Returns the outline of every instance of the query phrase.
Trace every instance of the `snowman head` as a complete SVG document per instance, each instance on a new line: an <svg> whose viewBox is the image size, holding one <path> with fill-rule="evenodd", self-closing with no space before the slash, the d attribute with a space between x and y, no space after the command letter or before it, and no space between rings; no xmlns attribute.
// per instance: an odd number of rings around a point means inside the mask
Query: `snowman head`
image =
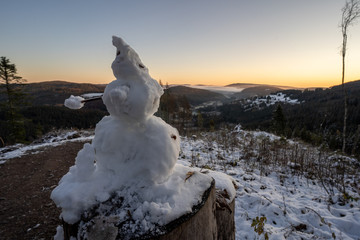
<svg viewBox="0 0 360 240"><path fill-rule="evenodd" d="M152 79L148 72L148 70L141 61L137 53L119 37L113 36L113 44L116 48L116 57L112 64L113 72L116 78L113 82L109 83L105 89L102 99L110 114L118 118L127 119L131 119L130 121L136 122L146 120L156 112L159 106L160 98L163 93L163 89L156 80Z"/></svg>
<svg viewBox="0 0 360 240"><path fill-rule="evenodd" d="M116 57L111 66L113 71L114 76L118 79L127 79L135 77L149 76L148 70L146 66L142 63L137 53L127 44L119 37L113 36L112 41L113 44L116 48Z"/></svg>

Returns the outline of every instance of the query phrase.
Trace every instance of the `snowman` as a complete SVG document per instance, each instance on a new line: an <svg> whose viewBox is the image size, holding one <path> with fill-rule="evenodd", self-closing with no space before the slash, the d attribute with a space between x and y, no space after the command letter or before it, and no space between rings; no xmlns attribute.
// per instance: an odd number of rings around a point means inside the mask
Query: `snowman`
<svg viewBox="0 0 360 240"><path fill-rule="evenodd" d="M119 37L113 36L113 44L116 48L116 57L111 66L116 80L107 85L102 98L110 115L103 118L97 125L95 131L95 136L92 144L96 153L96 164L100 171L112 171L119 176L119 180L125 182L135 178L157 183L165 181L170 175L178 157L180 148L179 136L177 130L166 123L160 118L153 115L158 109L161 95L163 94L163 90L159 83L150 76L148 70L141 61L137 53Z"/></svg>
<svg viewBox="0 0 360 240"><path fill-rule="evenodd" d="M105 117L96 125L94 138L91 144L86 143L75 159L75 165L71 167L69 171L60 181L58 186L53 190L51 197L58 207L62 208L61 218L68 223L72 224L78 221L82 212L100 202L106 201L113 192L136 186L143 189L165 183L172 175L180 150L180 138L177 130L166 123L160 118L153 115L158 109L163 90L156 80L152 79L147 69L135 51L120 38L113 36L113 44L116 48L116 57L112 64L112 69L116 79L105 87L102 99L110 115ZM72 108L81 108L87 100L81 97L72 96L65 101L65 105Z"/></svg>

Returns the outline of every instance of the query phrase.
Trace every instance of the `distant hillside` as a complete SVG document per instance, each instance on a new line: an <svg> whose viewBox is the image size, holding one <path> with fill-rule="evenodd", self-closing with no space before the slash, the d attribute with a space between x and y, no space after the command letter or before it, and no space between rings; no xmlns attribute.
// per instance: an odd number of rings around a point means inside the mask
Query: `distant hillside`
<svg viewBox="0 0 360 240"><path fill-rule="evenodd" d="M167 89L168 92L173 95L177 98L184 96L186 97L190 104L194 106L197 105L201 104L205 102L214 101L224 101L228 99L224 96L224 95L210 91L207 90L188 87L182 86L177 86Z"/></svg>
<svg viewBox="0 0 360 240"><path fill-rule="evenodd" d="M234 93L232 96L233 98L238 99L250 98L256 96L265 96L282 90L281 88L268 85L260 85L258 86L257 86L246 88L242 91L238 93Z"/></svg>
<svg viewBox="0 0 360 240"><path fill-rule="evenodd" d="M259 85L261 84L246 83L235 83L231 84L225 86L227 87L232 87L241 88L245 88L254 87Z"/></svg>
<svg viewBox="0 0 360 240"><path fill-rule="evenodd" d="M314 90L281 90L281 92L292 99L297 99L301 104L292 105L281 103L284 115L287 121L287 126L286 133L288 137L299 137L306 141L319 144L323 141L332 149L341 149L341 133L343 129L344 107L344 96L342 86L338 85L326 89L318 88ZM227 104L219 108L223 121L227 122L240 123L245 127L254 129L271 130L273 114L277 105L261 108L246 109L240 101ZM359 140L360 112L360 80L346 83L345 86L348 96L347 143L347 152L355 151L360 152L360 146L354 144Z"/></svg>
<svg viewBox="0 0 360 240"><path fill-rule="evenodd" d="M49 81L45 82L24 84L22 87L26 93L30 96L30 101L33 106L62 106L65 99L72 95L81 95L87 93L102 93L107 85L105 84L75 83L63 81ZM216 87L213 87L213 90L209 89L202 89L197 87L185 86L177 86L171 87L167 90L177 98L185 96L188 100L190 104L194 106L199 105L205 102L216 101L226 102L229 100L229 96L234 99L248 98L250 97L267 95L271 93L276 92L283 88L269 85L252 84L248 83L237 83L226 86L229 87L234 87L239 88L239 92L233 94L229 93L225 94L221 93L226 91L223 87L219 87L219 91L216 91ZM98 108L105 109L101 101L88 103L85 107L89 108ZM4 99L4 95L0 95L0 101Z"/></svg>
<svg viewBox="0 0 360 240"><path fill-rule="evenodd" d="M268 85L264 84L242 83L233 83L235 84L230 84L222 87L210 86L204 86L203 90L208 90L210 91L219 93L233 100L236 100L248 98L264 96L284 90L291 89L298 89L298 88L286 86ZM195 86L189 86L189 87L201 89L201 85L197 85ZM238 91L237 91L233 89L238 89Z"/></svg>
<svg viewBox="0 0 360 240"><path fill-rule="evenodd" d="M81 95L87 93L102 93L107 85L105 84L74 83L63 81L48 81L50 82L45 82L24 84L22 87L25 93L27 93L30 97L31 104L34 106L62 106L65 100L71 95ZM185 96L188 100L191 105L197 105L205 102L212 101L222 101L226 99L222 94L216 93L211 91L182 86L175 86L168 89L165 91L169 91L176 98ZM93 102L86 104L86 106L92 108L100 104L103 105L101 101L93 103ZM0 101L5 97L0 95Z"/></svg>
<svg viewBox="0 0 360 240"><path fill-rule="evenodd" d="M31 96L33 105L57 105L59 106L63 104L65 99L72 95L80 95L86 93L100 93L104 91L106 85L102 84L101 85L97 84L79 83L73 83L62 81L50 81L48 82L33 83L25 84L23 87L25 92Z"/></svg>
<svg viewBox="0 0 360 240"><path fill-rule="evenodd" d="M262 84L246 83L232 83L234 84L230 84L225 87L247 88L259 86L267 86L274 87L282 89L300 89L295 87L289 86L276 85Z"/></svg>

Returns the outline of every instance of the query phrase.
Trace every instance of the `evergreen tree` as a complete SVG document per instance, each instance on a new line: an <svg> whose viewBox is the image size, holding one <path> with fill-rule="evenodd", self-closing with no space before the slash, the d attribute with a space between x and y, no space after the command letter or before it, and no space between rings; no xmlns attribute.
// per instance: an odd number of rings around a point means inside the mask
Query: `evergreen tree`
<svg viewBox="0 0 360 240"><path fill-rule="evenodd" d="M24 104L24 94L19 86L26 81L21 77L17 75L17 70L15 64L11 64L10 60L5 57L0 57L0 90L3 95L5 95L5 100L0 103L0 108L3 113L4 117L1 122L1 128L2 128L0 137L7 143L14 143L20 141L20 142L25 140L25 134L24 119L19 110L20 106Z"/></svg>
<svg viewBox="0 0 360 240"><path fill-rule="evenodd" d="M282 108L280 104L278 104L276 109L273 114L273 121L272 119L273 124L273 128L276 134L281 135L283 135L285 131L286 123L286 119L283 113L283 112Z"/></svg>
<svg viewBox="0 0 360 240"><path fill-rule="evenodd" d="M201 115L200 111L198 111L197 118L197 125L200 131L201 129L202 131L204 120L202 114Z"/></svg>
<svg viewBox="0 0 360 240"><path fill-rule="evenodd" d="M166 122L170 124L172 123L172 118L174 114L177 110L177 106L175 97L171 94L168 83L166 83L164 91L164 93L161 98L160 100L159 113L158 113L161 118Z"/></svg>
<svg viewBox="0 0 360 240"><path fill-rule="evenodd" d="M191 106L186 96L184 95L180 97L179 97L178 101L179 109L179 118L183 126L185 123L191 120L191 114L192 116L191 110Z"/></svg>

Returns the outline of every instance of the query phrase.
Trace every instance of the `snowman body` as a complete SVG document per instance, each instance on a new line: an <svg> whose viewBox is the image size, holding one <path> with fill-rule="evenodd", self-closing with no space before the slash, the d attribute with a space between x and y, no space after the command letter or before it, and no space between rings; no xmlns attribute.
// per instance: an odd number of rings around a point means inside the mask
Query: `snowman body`
<svg viewBox="0 0 360 240"><path fill-rule="evenodd" d="M113 171L117 176L118 181L126 182L132 179L144 179L150 182L163 182L169 177L176 162L180 151L180 140L177 130L166 123L160 118L153 115L157 110L163 90L157 81L151 78L146 67L142 63L135 51L120 38L113 37L113 43L117 50L117 55L112 65L113 72L117 79L107 85L103 97L103 101L111 115L103 118L97 125L95 131L95 136L92 144L96 154L96 164L99 171Z"/></svg>
<svg viewBox="0 0 360 240"><path fill-rule="evenodd" d="M96 153L96 164L99 172L107 172L112 171L116 176L116 180L124 183L142 179L147 182L160 183L166 180L170 175L178 157L179 149L179 143L177 131L173 128L165 123L162 119L155 117L150 117L145 121L140 123L136 122L131 123L127 122L123 122L118 118L111 116L106 116L98 124L95 131L95 136L92 144Z"/></svg>

